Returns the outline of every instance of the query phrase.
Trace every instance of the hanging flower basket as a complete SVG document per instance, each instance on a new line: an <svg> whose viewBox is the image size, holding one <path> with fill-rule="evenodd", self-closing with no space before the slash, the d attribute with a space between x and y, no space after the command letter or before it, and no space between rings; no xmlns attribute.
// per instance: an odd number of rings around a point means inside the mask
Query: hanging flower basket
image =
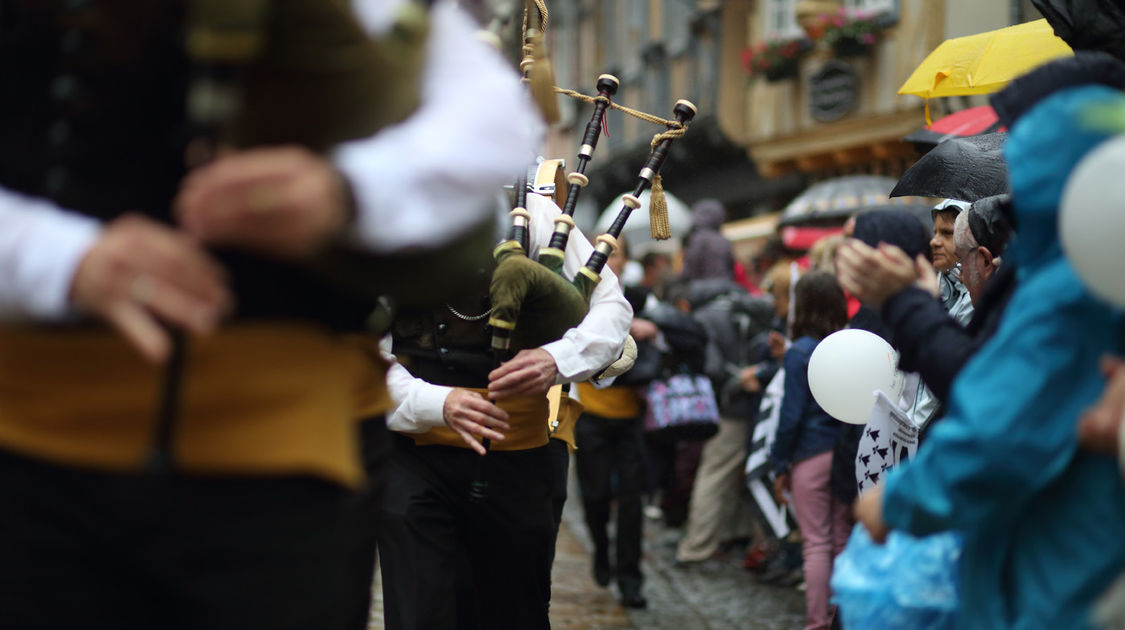
<svg viewBox="0 0 1125 630"><path fill-rule="evenodd" d="M867 41L850 37L842 37L837 39L832 45L832 49L835 56L840 58L859 57L866 55L871 51L875 44L875 40Z"/></svg>
<svg viewBox="0 0 1125 630"><path fill-rule="evenodd" d="M769 82L775 82L797 77L799 73L799 60L812 49L812 42L806 38L776 39L760 42L743 50L741 54L741 58L744 70L751 79L762 78Z"/></svg>
<svg viewBox="0 0 1125 630"><path fill-rule="evenodd" d="M769 67L760 75L768 82L777 82L795 78L799 76L799 62L795 60L787 60Z"/></svg>
<svg viewBox="0 0 1125 630"><path fill-rule="evenodd" d="M888 19L882 14L853 13L842 9L835 14L822 17L824 33L820 41L830 48L837 57L856 57L865 55L870 53L887 27Z"/></svg>

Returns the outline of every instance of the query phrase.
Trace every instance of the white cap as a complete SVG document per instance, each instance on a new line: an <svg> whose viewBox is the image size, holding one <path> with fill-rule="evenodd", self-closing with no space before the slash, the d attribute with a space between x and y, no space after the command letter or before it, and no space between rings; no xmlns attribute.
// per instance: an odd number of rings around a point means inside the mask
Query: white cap
<svg viewBox="0 0 1125 630"><path fill-rule="evenodd" d="M959 213L968 210L972 203L969 202L951 199L944 199L934 206L932 210L933 212L946 211L955 211Z"/></svg>

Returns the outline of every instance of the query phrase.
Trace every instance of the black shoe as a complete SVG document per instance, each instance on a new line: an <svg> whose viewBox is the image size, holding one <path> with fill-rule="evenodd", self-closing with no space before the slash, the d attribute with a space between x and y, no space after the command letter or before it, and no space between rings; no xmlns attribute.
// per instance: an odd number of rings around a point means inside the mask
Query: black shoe
<svg viewBox="0 0 1125 630"><path fill-rule="evenodd" d="M612 578L612 571L609 562L608 557L603 557L599 554L595 554L592 573L595 581L600 587L608 587Z"/></svg>
<svg viewBox="0 0 1125 630"><path fill-rule="evenodd" d="M780 581L788 576L793 569L787 566L783 558L778 557L769 563L764 572L759 575L759 582L766 584L776 584Z"/></svg>
<svg viewBox="0 0 1125 630"><path fill-rule="evenodd" d="M624 606L630 608L647 608L647 600L641 595L639 587L622 588L620 603Z"/></svg>

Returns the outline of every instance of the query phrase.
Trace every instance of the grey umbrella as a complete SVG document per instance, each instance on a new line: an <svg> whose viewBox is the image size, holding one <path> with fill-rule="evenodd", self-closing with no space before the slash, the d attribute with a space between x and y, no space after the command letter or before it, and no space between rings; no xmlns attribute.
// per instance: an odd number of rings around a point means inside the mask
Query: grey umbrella
<svg viewBox="0 0 1125 630"><path fill-rule="evenodd" d="M888 194L895 185L895 180L889 177L866 175L848 175L825 180L812 185L794 199L782 212L779 222L779 227L792 226L812 225L835 220L841 222L849 216L870 208L913 203L918 200L904 199L890 200Z"/></svg>
<svg viewBox="0 0 1125 630"><path fill-rule="evenodd" d="M1006 193L1009 189L1006 165L1003 154L1003 146L1007 136L1006 132L993 133L961 138L953 138L943 142L921 158L906 171L890 193L890 197L911 196L922 196L955 199L970 202L989 196Z"/></svg>

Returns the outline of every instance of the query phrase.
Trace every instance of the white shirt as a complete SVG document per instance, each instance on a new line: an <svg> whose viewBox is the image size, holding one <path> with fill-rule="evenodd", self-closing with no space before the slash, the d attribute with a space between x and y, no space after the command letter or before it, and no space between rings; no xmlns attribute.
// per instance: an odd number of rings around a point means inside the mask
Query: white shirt
<svg viewBox="0 0 1125 630"><path fill-rule="evenodd" d="M631 307L623 295L617 277L607 266L601 272L601 279L591 296L589 312L579 325L567 331L562 339L541 346L554 358L558 373L556 384L588 380L618 358L623 348L633 315ZM410 374L391 354L390 340L387 336L381 345L384 358L392 362L387 375L388 390L397 407L388 417L387 424L391 430L406 433L423 433L432 428L444 425L443 410L445 399L454 388L429 383ZM548 197L529 193L526 206L530 216L530 240L533 258L537 258L539 248L547 246L554 228L553 219L562 212ZM571 231L564 257L564 276L569 279L586 263L593 249L586 237L576 228Z"/></svg>
<svg viewBox="0 0 1125 630"><path fill-rule="evenodd" d="M432 10L420 106L409 118L368 138L339 145L333 158L337 167L351 182L357 203L356 241L376 253L389 253L420 246L441 246L492 215L495 190L516 177L532 160L543 126L516 74L497 52L476 38L473 21L451 3L437 3ZM61 320L69 315L68 292L76 267L100 235L101 223L41 199L33 199L0 188L0 319ZM403 0L352 0L358 16L371 34L385 32L393 23L394 12Z"/></svg>

